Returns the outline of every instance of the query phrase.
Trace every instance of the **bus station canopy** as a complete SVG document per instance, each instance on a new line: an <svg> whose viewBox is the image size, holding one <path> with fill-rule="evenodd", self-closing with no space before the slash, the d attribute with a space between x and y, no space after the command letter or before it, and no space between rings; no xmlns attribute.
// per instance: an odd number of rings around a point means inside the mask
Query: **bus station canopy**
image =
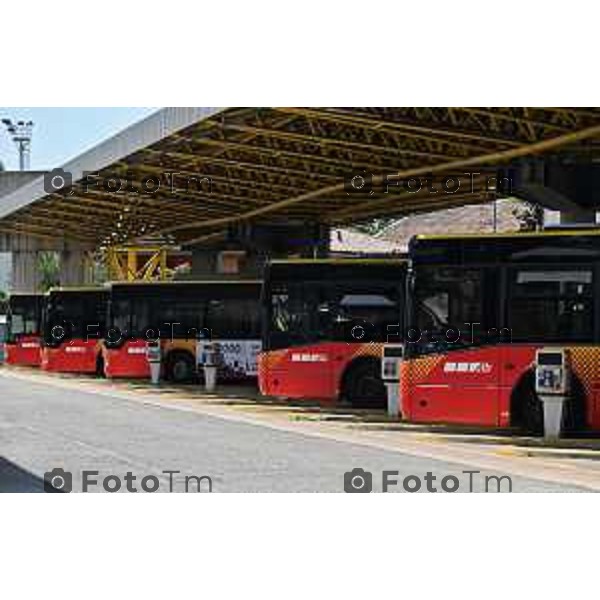
<svg viewBox="0 0 600 600"><path fill-rule="evenodd" d="M55 191L45 174L0 199L0 232L78 241L99 246L129 243L149 237L182 244L194 244L220 237L232 225L247 222L314 222L337 225L479 203L492 199L498 190L486 183L504 165L520 158L551 153L574 159L594 160L600 139L600 110L589 108L164 108L60 167L73 184ZM393 175L392 181L409 183L410 178L434 177L435 194L429 187L391 190L381 179ZM462 187L449 193L435 183L458 174L463 178Z"/></svg>

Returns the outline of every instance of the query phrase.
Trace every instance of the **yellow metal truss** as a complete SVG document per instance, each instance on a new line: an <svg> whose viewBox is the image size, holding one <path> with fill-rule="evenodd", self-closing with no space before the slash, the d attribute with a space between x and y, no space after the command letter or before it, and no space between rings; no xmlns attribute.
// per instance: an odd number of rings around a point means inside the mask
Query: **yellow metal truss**
<svg viewBox="0 0 600 600"><path fill-rule="evenodd" d="M167 267L167 248L163 247L128 246L112 247L107 249L107 263L109 279L115 281L143 281L164 280L172 278L174 272Z"/></svg>
<svg viewBox="0 0 600 600"><path fill-rule="evenodd" d="M381 182L433 175L440 178L466 171L493 174L520 158L552 155L561 161L591 163L600 159L600 108L510 107L352 107L341 108L265 107L260 108L231 108L176 132L129 156L118 158L98 171L97 181L118 177L131 182L136 190L142 189L141 182L149 176L162 183L154 193L130 193L125 184L118 194L99 185L89 189L77 180L68 192L49 194L1 220L0 233L22 234L51 239L60 238L94 244L98 248L114 245L137 244L148 237L179 245L214 242L231 228L245 222L317 222L340 227L373 218L390 218L492 200L494 195L482 185L468 195L385 194ZM363 171L373 176L374 194L349 194L344 183L348 176ZM127 277L126 258L120 256Z"/></svg>

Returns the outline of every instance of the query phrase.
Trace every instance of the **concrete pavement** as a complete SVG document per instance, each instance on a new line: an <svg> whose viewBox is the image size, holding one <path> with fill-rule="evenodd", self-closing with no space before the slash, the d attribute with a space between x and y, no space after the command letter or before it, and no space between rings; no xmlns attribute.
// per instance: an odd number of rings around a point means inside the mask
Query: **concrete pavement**
<svg viewBox="0 0 600 600"><path fill-rule="evenodd" d="M149 391L131 393L87 380L82 383L35 373L30 374L1 369L0 377L0 491L42 491L44 473L58 467L72 473L73 491L82 490L86 470L89 491L104 491L103 484L125 491L128 486L143 491L142 479L146 478L144 489L152 489L158 480L159 491L207 490L211 485L214 492L340 492L344 490L344 474L357 467L371 472L373 491L381 491L384 471L388 471L389 491L403 491L403 482L410 488L452 490L458 485L458 491L508 491L510 475L512 491L587 491L583 485L523 476L503 469L506 463L498 462L499 468L481 468L481 462L463 452L456 460L438 458L447 454L438 442L437 459L422 451L398 448L361 437L354 440L352 431L343 437L335 428L321 427L315 431L305 424L233 413L230 409L213 406L209 408L178 402L178 393L171 392L165 401ZM356 484L369 483L367 476L351 480ZM395 436L405 437L404 433L395 431Z"/></svg>

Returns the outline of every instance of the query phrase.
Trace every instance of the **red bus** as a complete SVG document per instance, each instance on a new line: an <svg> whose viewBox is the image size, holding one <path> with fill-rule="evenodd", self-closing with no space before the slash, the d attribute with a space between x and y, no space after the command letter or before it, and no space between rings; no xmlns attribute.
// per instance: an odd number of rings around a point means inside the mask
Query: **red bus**
<svg viewBox="0 0 600 600"><path fill-rule="evenodd" d="M395 259L299 259L274 261L266 266L263 293L263 349L259 361L259 384L262 394L295 399L313 399L328 403L342 402L354 406L385 407L386 393L381 377L381 354L383 343L389 340L389 335L398 336L401 328L400 317L403 313L406 261ZM396 330L390 329L389 324L395 324Z"/></svg>
<svg viewBox="0 0 600 600"><path fill-rule="evenodd" d="M41 294L28 294L12 293L9 298L8 302L6 339L5 344L5 360L7 364L16 365L39 366L41 361L40 346L42 309L45 297Z"/></svg>
<svg viewBox="0 0 600 600"><path fill-rule="evenodd" d="M539 434L543 426L543 409L535 391L534 366L537 350L548 347L566 349L570 357L572 380L563 429L600 428L600 236L598 231L553 232L449 237L418 236L412 240L409 251L411 268L407 322L411 327L406 329L405 358L400 367L400 409L404 418L418 422L449 422L502 427L515 426Z"/></svg>
<svg viewBox="0 0 600 600"><path fill-rule="evenodd" d="M189 281L183 280L163 282L120 282L111 284L106 337L104 344L105 373L108 377L149 378L150 372L146 351L147 340L160 337L163 377L178 384L193 381L197 373L201 375L205 343L215 343L219 360L219 379L238 379L257 377L257 356L260 350L260 298L261 282L254 280L229 280Z"/></svg>
<svg viewBox="0 0 600 600"><path fill-rule="evenodd" d="M98 287L74 287L70 288L54 288L47 293L45 308L43 312L42 369L57 372L86 373L103 375L103 361L101 341L103 335L106 318L106 306L108 299L108 290Z"/></svg>

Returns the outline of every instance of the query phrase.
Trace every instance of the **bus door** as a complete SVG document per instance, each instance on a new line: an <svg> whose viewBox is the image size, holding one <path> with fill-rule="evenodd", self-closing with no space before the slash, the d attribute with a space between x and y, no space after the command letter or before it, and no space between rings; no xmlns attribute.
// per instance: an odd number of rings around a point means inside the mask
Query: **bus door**
<svg viewBox="0 0 600 600"><path fill-rule="evenodd" d="M405 416L415 421L432 422L440 421L472 424L499 425L500 348L497 342L499 325L497 319L499 303L497 274L491 269L427 265L417 269L415 275L414 304L415 332L409 338L411 360L407 364L404 371L407 382L403 405Z"/></svg>

